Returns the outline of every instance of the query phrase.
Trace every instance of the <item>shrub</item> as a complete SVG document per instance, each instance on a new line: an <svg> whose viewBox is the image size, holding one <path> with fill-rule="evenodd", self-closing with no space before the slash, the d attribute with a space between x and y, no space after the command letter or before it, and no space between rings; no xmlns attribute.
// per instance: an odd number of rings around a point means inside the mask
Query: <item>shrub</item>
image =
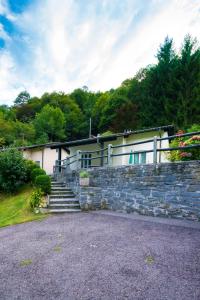
<svg viewBox="0 0 200 300"><path fill-rule="evenodd" d="M30 207L33 209L39 207L40 203L42 199L43 194L41 190L42 189L37 189L32 193L30 201Z"/></svg>
<svg viewBox="0 0 200 300"><path fill-rule="evenodd" d="M36 168L32 170L31 175L31 181L34 183L37 176L42 175L46 175L46 173L43 169L39 168Z"/></svg>
<svg viewBox="0 0 200 300"><path fill-rule="evenodd" d="M81 171L79 175L81 179L82 178L89 178L89 173L86 171Z"/></svg>
<svg viewBox="0 0 200 300"><path fill-rule="evenodd" d="M180 161L195 160L199 160L200 158L200 148L195 148L185 149L183 148L183 149L171 151L169 155L169 159L172 161ZM180 137L179 134L185 133L182 131L178 131L177 136L177 138L173 140L170 144L170 147L183 147L187 146L191 145L200 144L200 136L198 135L197 135L190 137Z"/></svg>
<svg viewBox="0 0 200 300"><path fill-rule="evenodd" d="M35 185L36 187L41 189L44 194L49 194L51 190L51 180L49 176L47 175L40 175L36 177L35 180Z"/></svg>
<svg viewBox="0 0 200 300"><path fill-rule="evenodd" d="M31 160L26 160L25 163L26 163L27 175L27 182L30 182L32 180L31 175L32 171L35 169L39 169L40 167L38 164Z"/></svg>
<svg viewBox="0 0 200 300"><path fill-rule="evenodd" d="M26 182L27 178L27 172L26 163L21 152L15 149L9 149L4 151L0 152L0 189L6 192L11 192L11 193L15 191Z"/></svg>

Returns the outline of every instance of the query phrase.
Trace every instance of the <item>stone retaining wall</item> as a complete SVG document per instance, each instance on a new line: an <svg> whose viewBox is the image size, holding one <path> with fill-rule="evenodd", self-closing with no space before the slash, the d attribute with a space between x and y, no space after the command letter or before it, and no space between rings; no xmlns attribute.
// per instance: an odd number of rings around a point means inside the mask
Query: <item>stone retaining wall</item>
<svg viewBox="0 0 200 300"><path fill-rule="evenodd" d="M155 165L139 165L115 167L106 167L88 170L90 177L90 183L89 187L79 187L79 172L74 171L70 174L66 175L66 182L74 191L78 195L82 209L94 209L107 208L113 210L131 212L137 212L141 214L148 215L183 218L195 220L200 220L200 161L193 161L189 162L165 163Z"/></svg>

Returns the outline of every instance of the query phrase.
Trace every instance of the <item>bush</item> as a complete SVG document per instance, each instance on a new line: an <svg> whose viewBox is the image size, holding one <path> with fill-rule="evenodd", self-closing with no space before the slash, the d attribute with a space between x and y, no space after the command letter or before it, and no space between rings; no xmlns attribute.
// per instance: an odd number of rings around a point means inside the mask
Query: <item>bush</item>
<svg viewBox="0 0 200 300"><path fill-rule="evenodd" d="M43 169L39 168L36 168L32 170L31 175L31 181L34 183L37 176L42 175L46 175L46 173Z"/></svg>
<svg viewBox="0 0 200 300"><path fill-rule="evenodd" d="M89 173L86 171L81 171L79 175L81 179L82 178L89 178Z"/></svg>
<svg viewBox="0 0 200 300"><path fill-rule="evenodd" d="M39 169L40 167L38 164L31 160L26 160L25 163L26 163L27 175L27 182L30 182L32 180L31 175L32 171L35 169Z"/></svg>
<svg viewBox="0 0 200 300"><path fill-rule="evenodd" d="M0 152L0 189L6 192L14 192L27 181L27 172L26 163L21 152L15 149L10 149Z"/></svg>
<svg viewBox="0 0 200 300"><path fill-rule="evenodd" d="M42 189L38 189L34 191L31 196L30 203L30 207L33 209L39 207L40 203L42 199L43 194L41 190Z"/></svg>
<svg viewBox="0 0 200 300"><path fill-rule="evenodd" d="M49 194L51 191L51 180L49 176L47 175L40 175L36 177L35 180L35 185L36 187L41 189L44 194Z"/></svg>
<svg viewBox="0 0 200 300"><path fill-rule="evenodd" d="M172 161L182 161L195 160L199 160L200 158L200 147L198 148L183 149L171 151L169 155L169 159ZM170 147L183 147L191 145L200 144L200 135L195 135L191 137L182 137L178 136L179 134L183 134L185 132L180 130L177 134L177 137L178 138L175 139L170 143ZM191 131L192 132L194 131L194 127ZM198 126L196 125L195 125L196 127Z"/></svg>

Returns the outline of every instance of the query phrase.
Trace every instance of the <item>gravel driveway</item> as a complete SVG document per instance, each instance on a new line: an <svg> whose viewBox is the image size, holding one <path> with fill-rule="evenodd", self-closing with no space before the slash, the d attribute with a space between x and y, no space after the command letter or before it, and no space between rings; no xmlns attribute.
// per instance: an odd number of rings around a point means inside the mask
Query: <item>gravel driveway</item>
<svg viewBox="0 0 200 300"><path fill-rule="evenodd" d="M41 221L27 223L0 229L0 299L36 299L65 299L123 299L160 300L164 299L175 300L194 300L200 299L200 224L196 223L149 218L105 212L66 214L53 216Z"/></svg>

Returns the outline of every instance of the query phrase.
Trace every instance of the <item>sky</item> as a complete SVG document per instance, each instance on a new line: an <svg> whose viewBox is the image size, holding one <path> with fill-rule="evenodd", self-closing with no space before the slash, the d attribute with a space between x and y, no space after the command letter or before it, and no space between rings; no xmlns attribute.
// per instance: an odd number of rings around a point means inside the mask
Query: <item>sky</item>
<svg viewBox="0 0 200 300"><path fill-rule="evenodd" d="M175 48L179 51L185 35L189 33L200 41L200 0L0 0L0 104L11 105L20 92L26 90L33 96L40 96L45 92L61 91L69 93L75 89L86 86L92 91L103 91L118 87L125 79L133 77L139 69L156 62L156 52L167 35L174 39Z"/></svg>

